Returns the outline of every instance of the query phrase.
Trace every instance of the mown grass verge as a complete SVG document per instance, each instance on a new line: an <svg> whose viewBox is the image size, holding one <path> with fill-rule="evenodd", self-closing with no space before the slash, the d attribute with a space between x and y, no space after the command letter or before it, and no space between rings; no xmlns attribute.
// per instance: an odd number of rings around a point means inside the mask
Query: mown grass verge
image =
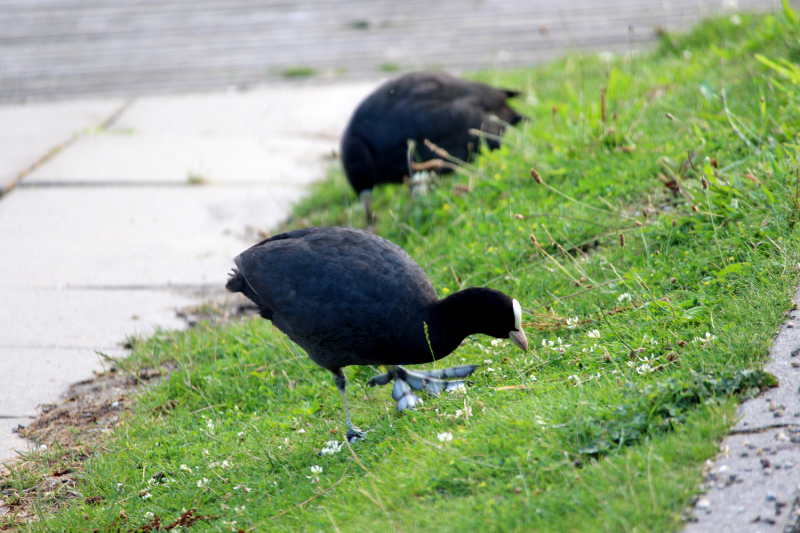
<svg viewBox="0 0 800 533"><path fill-rule="evenodd" d="M349 368L351 412L357 425L371 430L366 442L340 446L345 429L331 378L266 321L255 319L222 327L204 324L189 332L161 334L135 345L128 367L179 363L171 378L141 396L123 428L87 466L78 486L82 496L62 511L27 526L32 531L151 531L181 520L202 531L666 531L680 528L682 513L699 482L701 465L734 421L736 402L774 383L760 368L798 280L797 216L800 193L797 160L800 102L790 75L775 69L781 58L798 62L797 15L788 10L778 15L728 17L706 21L687 36L668 35L656 52L624 58L574 56L539 68L476 74L477 79L524 90L519 109L531 118L520 130L506 133L506 144L412 198L404 185L375 190L376 232L403 246L423 266L442 296L466 286L486 285L502 290L522 301L532 351L522 355L509 344L475 336L438 367L464 362L484 364L465 393L427 399L421 410L397 415L388 390L364 387L373 369ZM363 216L339 170L298 207L290 226L337 224L363 225Z"/></svg>

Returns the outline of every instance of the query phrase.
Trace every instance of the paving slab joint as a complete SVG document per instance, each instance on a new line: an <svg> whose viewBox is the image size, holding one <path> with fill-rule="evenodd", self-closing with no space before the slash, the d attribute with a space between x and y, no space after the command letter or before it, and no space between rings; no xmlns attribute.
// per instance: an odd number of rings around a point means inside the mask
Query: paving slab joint
<svg viewBox="0 0 800 533"><path fill-rule="evenodd" d="M68 139L50 149L30 165L21 171L5 186L0 186L0 199L13 190L23 179L45 163L71 145L83 135L84 131L77 131L71 135ZM136 99L130 99L125 102L94 128L100 131L104 131L111 127L130 106Z"/></svg>

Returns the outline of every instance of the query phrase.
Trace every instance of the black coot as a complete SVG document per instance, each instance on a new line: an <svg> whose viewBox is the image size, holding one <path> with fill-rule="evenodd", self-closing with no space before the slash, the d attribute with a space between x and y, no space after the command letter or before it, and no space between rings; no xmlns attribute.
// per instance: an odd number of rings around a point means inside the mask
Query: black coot
<svg viewBox="0 0 800 533"><path fill-rule="evenodd" d="M499 89L480 83L460 79L441 72L412 72L398 77L382 85L362 102L354 113L344 133L341 144L341 158L348 180L363 202L370 221L371 192L374 185L382 183L401 183L405 177L412 174L409 168L409 141L413 141L417 159L424 162L438 158L423 142L427 139L461 160L468 160L472 152L478 148L480 140L469 129L479 129L495 136L502 136L506 123L514 125L524 118L507 105L507 100L519 94L515 91ZM491 149L499 148L499 142L490 136L486 141ZM501 121L492 120L493 115Z"/></svg>
<svg viewBox="0 0 800 533"><path fill-rule="evenodd" d="M463 378L475 371L477 365L466 365L439 371L417 372L406 369L399 365L425 363L445 357L457 348L466 336L477 333L509 339L522 350L528 349L527 340L521 326L521 309L519 303L501 292L486 288L468 288L440 300L424 272L403 249L389 241L365 231L338 227L320 227L298 230L274 236L246 250L234 259L236 265L226 286L229 291L242 293L256 304L261 314L305 350L314 362L333 373L336 386L342 397L350 441L362 435L350 420L345 397L346 380L342 368L351 365L383 365L387 372L370 380L371 387L395 381L392 395L399 410L414 407L420 401L412 390L424 390L432 394L463 387L464 381L445 381L445 378Z"/></svg>

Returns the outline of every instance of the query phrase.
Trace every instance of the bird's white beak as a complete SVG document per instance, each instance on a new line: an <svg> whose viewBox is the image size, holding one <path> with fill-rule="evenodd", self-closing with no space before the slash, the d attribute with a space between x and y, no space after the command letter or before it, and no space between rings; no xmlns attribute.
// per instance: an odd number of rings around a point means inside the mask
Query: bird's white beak
<svg viewBox="0 0 800 533"><path fill-rule="evenodd" d="M529 346L528 341L524 332L521 328L518 330L509 332L509 338L513 344L523 351L527 351Z"/></svg>

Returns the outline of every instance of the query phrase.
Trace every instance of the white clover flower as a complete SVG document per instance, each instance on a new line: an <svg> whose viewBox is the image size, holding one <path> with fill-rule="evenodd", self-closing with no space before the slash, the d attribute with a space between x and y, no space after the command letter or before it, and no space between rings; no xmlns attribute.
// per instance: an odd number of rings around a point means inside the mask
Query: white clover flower
<svg viewBox="0 0 800 533"><path fill-rule="evenodd" d="M621 294L618 298L618 302L628 301L628 302L632 301L632 295L626 292Z"/></svg>
<svg viewBox="0 0 800 533"><path fill-rule="evenodd" d="M145 518L149 519L153 519L154 517L154 513L152 512L146 512L145 514Z"/></svg>
<svg viewBox="0 0 800 533"><path fill-rule="evenodd" d="M202 478L197 481L197 487L200 488L207 486L208 482L208 479L206 478Z"/></svg>
<svg viewBox="0 0 800 533"><path fill-rule="evenodd" d="M486 370L486 372L494 372L495 370L495 369L491 367L487 367Z"/></svg>
<svg viewBox="0 0 800 533"><path fill-rule="evenodd" d="M600 338L600 333L598 329L593 329L588 332L587 335L589 338L596 339Z"/></svg>
<svg viewBox="0 0 800 533"><path fill-rule="evenodd" d="M438 434L438 440L441 442L449 442L453 440L453 436L451 432L447 431L449 432L439 433Z"/></svg>
<svg viewBox="0 0 800 533"><path fill-rule="evenodd" d="M210 453L209 450L206 449L202 451L202 455L204 458L211 454Z"/></svg>
<svg viewBox="0 0 800 533"><path fill-rule="evenodd" d="M180 467L180 469L188 472L192 472L192 469L188 466L185 464L181 464Z"/></svg>
<svg viewBox="0 0 800 533"><path fill-rule="evenodd" d="M482 362L484 362L484 364L492 364L492 359L486 359Z"/></svg>
<svg viewBox="0 0 800 533"><path fill-rule="evenodd" d="M311 483L315 483L319 482L319 475L323 472L323 468L322 467L317 465L310 466L310 470L312 474L311 476L305 476L308 477L306 478L311 480Z"/></svg>
<svg viewBox="0 0 800 533"><path fill-rule="evenodd" d="M227 460L223 460L222 464L221 465L223 469L229 468L230 467L234 465Z"/></svg>
<svg viewBox="0 0 800 533"><path fill-rule="evenodd" d="M214 429L214 424L213 420L209 419L206 419L206 424L207 428L209 431L213 431Z"/></svg>
<svg viewBox="0 0 800 533"><path fill-rule="evenodd" d="M566 321L567 323L567 328L569 329L573 329L578 325L579 319L577 316L575 317L567 317Z"/></svg>
<svg viewBox="0 0 800 533"><path fill-rule="evenodd" d="M297 433L300 434L305 433L305 430L301 428L302 429L297 430Z"/></svg>
<svg viewBox="0 0 800 533"><path fill-rule="evenodd" d="M467 421L472 415L472 411L471 406L467 406L463 409L458 409L455 414L456 419L461 417L463 416Z"/></svg>
<svg viewBox="0 0 800 533"><path fill-rule="evenodd" d="M220 463L217 461L213 461L207 465L210 468L216 468L220 466Z"/></svg>
<svg viewBox="0 0 800 533"><path fill-rule="evenodd" d="M239 438L243 438L245 434L243 431L241 431L237 433L237 435Z"/></svg>
<svg viewBox="0 0 800 533"><path fill-rule="evenodd" d="M535 382L537 381L537 377L533 374L529 376L529 380L533 382Z"/></svg>
<svg viewBox="0 0 800 533"><path fill-rule="evenodd" d="M139 493L140 497L144 500L146 500L152 498L152 494L146 491L141 492L143 493Z"/></svg>
<svg viewBox="0 0 800 533"><path fill-rule="evenodd" d="M692 341L695 342L699 342L704 344L709 343L713 343L713 341L717 339L717 336L713 335L709 332L707 332L706 331L704 339L703 337L697 337Z"/></svg>
<svg viewBox="0 0 800 533"><path fill-rule="evenodd" d="M643 364L636 368L636 372L641 375L646 373L650 373L654 371L654 368L652 367L648 364Z"/></svg>
<svg viewBox="0 0 800 533"><path fill-rule="evenodd" d="M320 455L326 456L327 455L332 455L338 452L343 448L344 442L340 442L334 440L330 441L327 441L325 447L321 450Z"/></svg>
<svg viewBox="0 0 800 533"><path fill-rule="evenodd" d="M494 347L501 346L503 345L503 341L500 339L494 339L491 341L491 345Z"/></svg>

